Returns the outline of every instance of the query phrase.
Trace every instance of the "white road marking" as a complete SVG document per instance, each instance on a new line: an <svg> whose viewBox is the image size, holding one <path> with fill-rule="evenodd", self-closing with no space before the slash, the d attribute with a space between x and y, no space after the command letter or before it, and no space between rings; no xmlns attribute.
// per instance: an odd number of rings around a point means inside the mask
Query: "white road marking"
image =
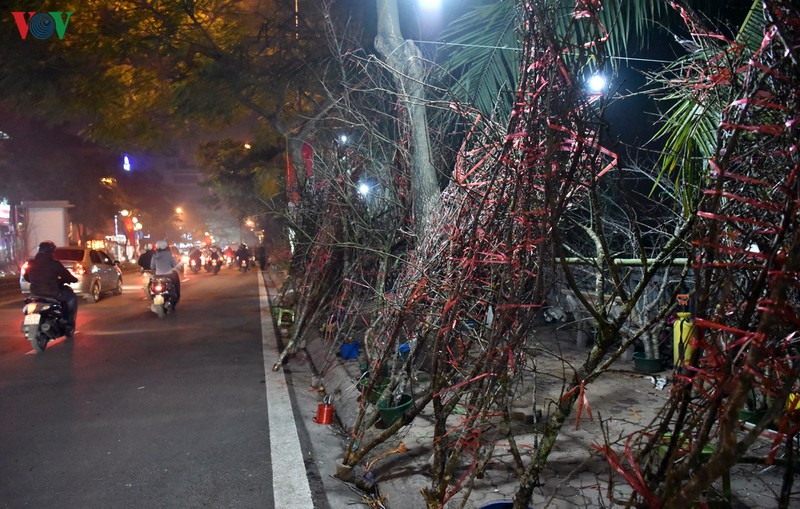
<svg viewBox="0 0 800 509"><path fill-rule="evenodd" d="M273 372L272 367L277 350L277 345L266 286L263 278L258 278L262 328L262 344L268 412L268 421L270 436L271 460L273 476L274 507L284 509L306 509L314 507L309 483L306 472L284 371Z"/></svg>

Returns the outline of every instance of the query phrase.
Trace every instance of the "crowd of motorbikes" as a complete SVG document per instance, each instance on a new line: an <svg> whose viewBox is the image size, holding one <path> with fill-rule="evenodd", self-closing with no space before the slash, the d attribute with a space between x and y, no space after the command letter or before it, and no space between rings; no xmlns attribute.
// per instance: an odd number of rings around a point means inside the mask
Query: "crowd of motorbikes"
<svg viewBox="0 0 800 509"><path fill-rule="evenodd" d="M48 342L63 336L71 337L73 330L68 326L63 302L55 298L31 294L25 301L23 308L23 322L21 328L24 335L30 342L34 350L39 353L44 350ZM186 266L194 275L203 270L214 275L218 274L223 265L230 269L236 268L243 274L248 272L251 266L255 266L257 262L256 258L248 252L221 251L213 247L194 250L177 261L180 271ZM161 319L174 312L179 298L178 290L173 277L165 275L155 275L153 271L141 270L142 281L145 297L149 299L151 311Z"/></svg>

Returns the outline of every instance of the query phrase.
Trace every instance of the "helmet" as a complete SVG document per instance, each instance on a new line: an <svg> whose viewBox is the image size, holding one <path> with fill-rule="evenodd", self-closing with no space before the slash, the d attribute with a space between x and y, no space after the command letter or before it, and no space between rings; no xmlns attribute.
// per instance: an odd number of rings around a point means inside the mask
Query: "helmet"
<svg viewBox="0 0 800 509"><path fill-rule="evenodd" d="M166 241L164 240L160 240L156 242L156 248L160 250L164 250L168 248L168 245Z"/></svg>
<svg viewBox="0 0 800 509"><path fill-rule="evenodd" d="M54 252L56 248L56 246L54 242L48 240L40 243L38 247L38 252L41 253L50 253L50 254Z"/></svg>
<svg viewBox="0 0 800 509"><path fill-rule="evenodd" d="M151 251L153 249L153 245L150 243L148 243L144 245L145 251Z"/></svg>

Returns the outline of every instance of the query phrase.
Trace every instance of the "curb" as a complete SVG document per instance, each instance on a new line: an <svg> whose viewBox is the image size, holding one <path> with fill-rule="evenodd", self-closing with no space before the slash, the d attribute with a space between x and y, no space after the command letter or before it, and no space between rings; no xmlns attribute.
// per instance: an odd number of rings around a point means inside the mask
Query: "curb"
<svg viewBox="0 0 800 509"><path fill-rule="evenodd" d="M320 378L319 384L324 388L324 394L333 396L334 417L343 428L349 431L353 427L360 408L358 387L357 382L360 376L358 364L358 360L344 361L329 350L323 338L318 335L312 335L299 350L304 351L316 376ZM270 271L264 270L262 274L264 284L280 290L284 275L278 277ZM289 363L296 354L287 358Z"/></svg>

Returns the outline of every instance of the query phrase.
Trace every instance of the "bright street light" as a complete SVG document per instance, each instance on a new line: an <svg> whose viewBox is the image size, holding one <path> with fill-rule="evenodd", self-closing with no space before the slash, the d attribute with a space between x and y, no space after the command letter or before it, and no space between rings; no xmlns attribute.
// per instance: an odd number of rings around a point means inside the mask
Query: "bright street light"
<svg viewBox="0 0 800 509"><path fill-rule="evenodd" d="M177 207L175 210L175 211L177 214L181 214L183 213L183 209L181 207Z"/></svg>
<svg viewBox="0 0 800 509"><path fill-rule="evenodd" d="M360 183L358 187L358 192L363 196L367 196L371 190L370 186L366 183Z"/></svg>
<svg viewBox="0 0 800 509"><path fill-rule="evenodd" d="M440 10L442 1L440 0L418 0L418 3L423 10Z"/></svg>
<svg viewBox="0 0 800 509"><path fill-rule="evenodd" d="M594 74L588 79L587 84L589 88L592 92L599 93L605 90L607 85L607 81L605 77L600 74Z"/></svg>

